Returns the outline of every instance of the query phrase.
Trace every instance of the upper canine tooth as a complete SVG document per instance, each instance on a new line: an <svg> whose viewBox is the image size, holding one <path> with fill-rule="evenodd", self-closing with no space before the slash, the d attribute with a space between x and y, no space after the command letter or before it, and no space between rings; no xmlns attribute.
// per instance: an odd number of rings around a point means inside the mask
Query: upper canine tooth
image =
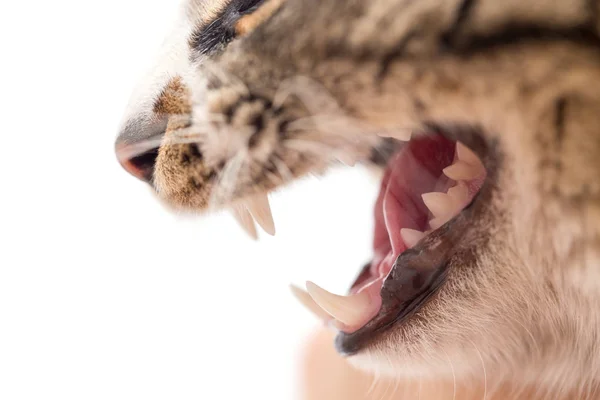
<svg viewBox="0 0 600 400"><path fill-rule="evenodd" d="M237 204L232 207L232 213L235 218L244 230L252 239L256 240L258 237L253 217L243 205Z"/></svg>
<svg viewBox="0 0 600 400"><path fill-rule="evenodd" d="M383 131L378 133L378 136L386 138L394 138L403 141L410 141L412 135L412 131L407 129L399 129L395 130L391 130Z"/></svg>
<svg viewBox="0 0 600 400"><path fill-rule="evenodd" d="M456 151L458 160L464 161L468 164L473 165L482 165L480 158L470 149L466 146L460 142L457 142L456 147Z"/></svg>
<svg viewBox="0 0 600 400"><path fill-rule="evenodd" d="M368 313L371 301L369 296L366 292L362 292L348 296L341 296L328 292L310 281L306 283L307 291L315 302L325 311L337 320L348 326L352 326L356 325L364 320L364 315Z"/></svg>
<svg viewBox="0 0 600 400"><path fill-rule="evenodd" d="M291 283L290 288L292 293L300 303L321 320L328 320L332 317L320 307L306 291L292 284Z"/></svg>
<svg viewBox="0 0 600 400"><path fill-rule="evenodd" d="M400 230L400 234L407 248L411 248L415 246L426 234L423 232L416 230L405 228L404 228Z"/></svg>
<svg viewBox="0 0 600 400"><path fill-rule="evenodd" d="M481 164L477 165L473 165L469 164L464 161L459 161L445 168L443 171L445 175L454 180L471 180L476 178L482 175L485 171Z"/></svg>
<svg viewBox="0 0 600 400"><path fill-rule="evenodd" d="M439 217L454 213L457 208L453 198L448 195L444 193L434 192L422 194L422 198L425 204L435 217Z"/></svg>
<svg viewBox="0 0 600 400"><path fill-rule="evenodd" d="M272 214L270 207L268 198L266 194L262 194L253 197L246 202L246 206L259 225L263 228L265 232L271 235L275 235L275 227Z"/></svg>

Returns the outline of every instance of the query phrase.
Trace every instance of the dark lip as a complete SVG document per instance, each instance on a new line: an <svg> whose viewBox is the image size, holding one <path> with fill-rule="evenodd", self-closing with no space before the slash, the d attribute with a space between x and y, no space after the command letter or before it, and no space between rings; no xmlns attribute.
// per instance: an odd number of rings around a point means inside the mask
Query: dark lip
<svg viewBox="0 0 600 400"><path fill-rule="evenodd" d="M458 138L455 133L449 134L442 132L454 140L460 140L475 151L483 160L488 173L485 183L471 203L450 221L430 234L416 246L402 253L396 260L390 273L384 282L381 291L382 305L378 314L359 330L351 333L340 332L335 339L336 350L340 353L347 356L355 354L366 347L394 325L405 322L425 305L442 287L445 283L455 255L466 250L469 242L466 238L475 218L483 212L490 197L492 191L490 182L494 182L496 167L490 160L490 155L481 137L473 131L469 131ZM366 265L358 276L357 281L365 274Z"/></svg>

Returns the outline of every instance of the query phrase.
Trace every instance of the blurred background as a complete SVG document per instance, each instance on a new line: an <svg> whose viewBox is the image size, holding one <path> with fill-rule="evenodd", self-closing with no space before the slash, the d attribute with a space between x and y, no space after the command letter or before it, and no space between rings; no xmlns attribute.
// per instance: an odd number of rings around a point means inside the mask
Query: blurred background
<svg viewBox="0 0 600 400"><path fill-rule="evenodd" d="M113 152L113 143L132 88L154 62L155 56L175 17L178 5L174 0L35 1L3 1L0 7L0 113L3 124L0 173L0 399L228 399L258 395L264 399L294 399L303 343L319 324L289 293L289 282L301 284L308 278L333 291L344 292L371 253L372 209L377 184L359 167L331 171L325 178L306 178L270 197L278 234L273 238L263 234L258 242L251 241L227 213L191 218L171 214L155 200L149 188L120 169Z"/></svg>

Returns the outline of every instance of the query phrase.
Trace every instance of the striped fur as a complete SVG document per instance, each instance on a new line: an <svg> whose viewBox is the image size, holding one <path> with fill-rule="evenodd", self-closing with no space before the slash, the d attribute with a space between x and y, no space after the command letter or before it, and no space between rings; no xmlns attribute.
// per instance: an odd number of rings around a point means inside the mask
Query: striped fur
<svg viewBox="0 0 600 400"><path fill-rule="evenodd" d="M129 126L129 141L148 139L149 126L159 120L164 105L178 105L179 111L170 107L170 124L160 146L153 183L160 198L172 207L198 210L225 207L246 196L276 188L307 173L322 173L341 160L354 159L368 164L385 143L374 134L382 130L409 129L418 132L437 125L449 132L475 132L483 139L495 172L486 210L473 221L470 246L455 259L447 285L413 318L375 339L368 349L349 360L361 368L396 377L482 382L485 367L487 384L496 388L507 382L516 387L536 387L547 399L575 393L578 398L595 398L600 382L600 102L600 0L286 0L242 29L234 22L232 39L204 52L188 45L231 4L227 1L189 0L178 35L176 58L168 60L151 87L144 91L146 101L133 102L124 126ZM175 77L183 85L177 90L165 89Z"/></svg>

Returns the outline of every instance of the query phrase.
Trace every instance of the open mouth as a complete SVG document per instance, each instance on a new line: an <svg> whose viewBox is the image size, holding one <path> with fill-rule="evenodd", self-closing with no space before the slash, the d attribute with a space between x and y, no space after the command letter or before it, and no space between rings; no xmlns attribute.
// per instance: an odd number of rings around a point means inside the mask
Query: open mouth
<svg viewBox="0 0 600 400"><path fill-rule="evenodd" d="M307 292L293 287L294 292L301 302L321 318L340 331L335 343L339 351L345 354L352 354L360 350L379 333L412 315L439 289L446 277L451 259L465 239L465 233L472 221L473 205L488 175L484 164L478 155L463 143L449 139L450 135L431 133L416 137L401 146L388 160L374 211L375 222L372 261L364 267L346 296L335 295L311 282L307 282Z"/></svg>
<svg viewBox="0 0 600 400"><path fill-rule="evenodd" d="M460 259L459 252L470 249L472 226L484 210L490 192L488 182L496 170L481 135L466 128L453 132L431 126L428 133L416 135L406 143L403 132L394 140L385 141L394 145L383 150L385 169L374 211L373 255L371 261L363 268L346 296L333 294L311 282L307 282L306 291L293 286L293 292L304 305L328 324L339 331L336 341L337 350L344 354L353 354L364 348L383 332L415 314L442 287L455 260ZM276 232L267 195L260 192L231 205L233 215L250 236L257 238L256 222L271 236ZM141 157L128 159L137 160L136 169L143 170L146 152Z"/></svg>

